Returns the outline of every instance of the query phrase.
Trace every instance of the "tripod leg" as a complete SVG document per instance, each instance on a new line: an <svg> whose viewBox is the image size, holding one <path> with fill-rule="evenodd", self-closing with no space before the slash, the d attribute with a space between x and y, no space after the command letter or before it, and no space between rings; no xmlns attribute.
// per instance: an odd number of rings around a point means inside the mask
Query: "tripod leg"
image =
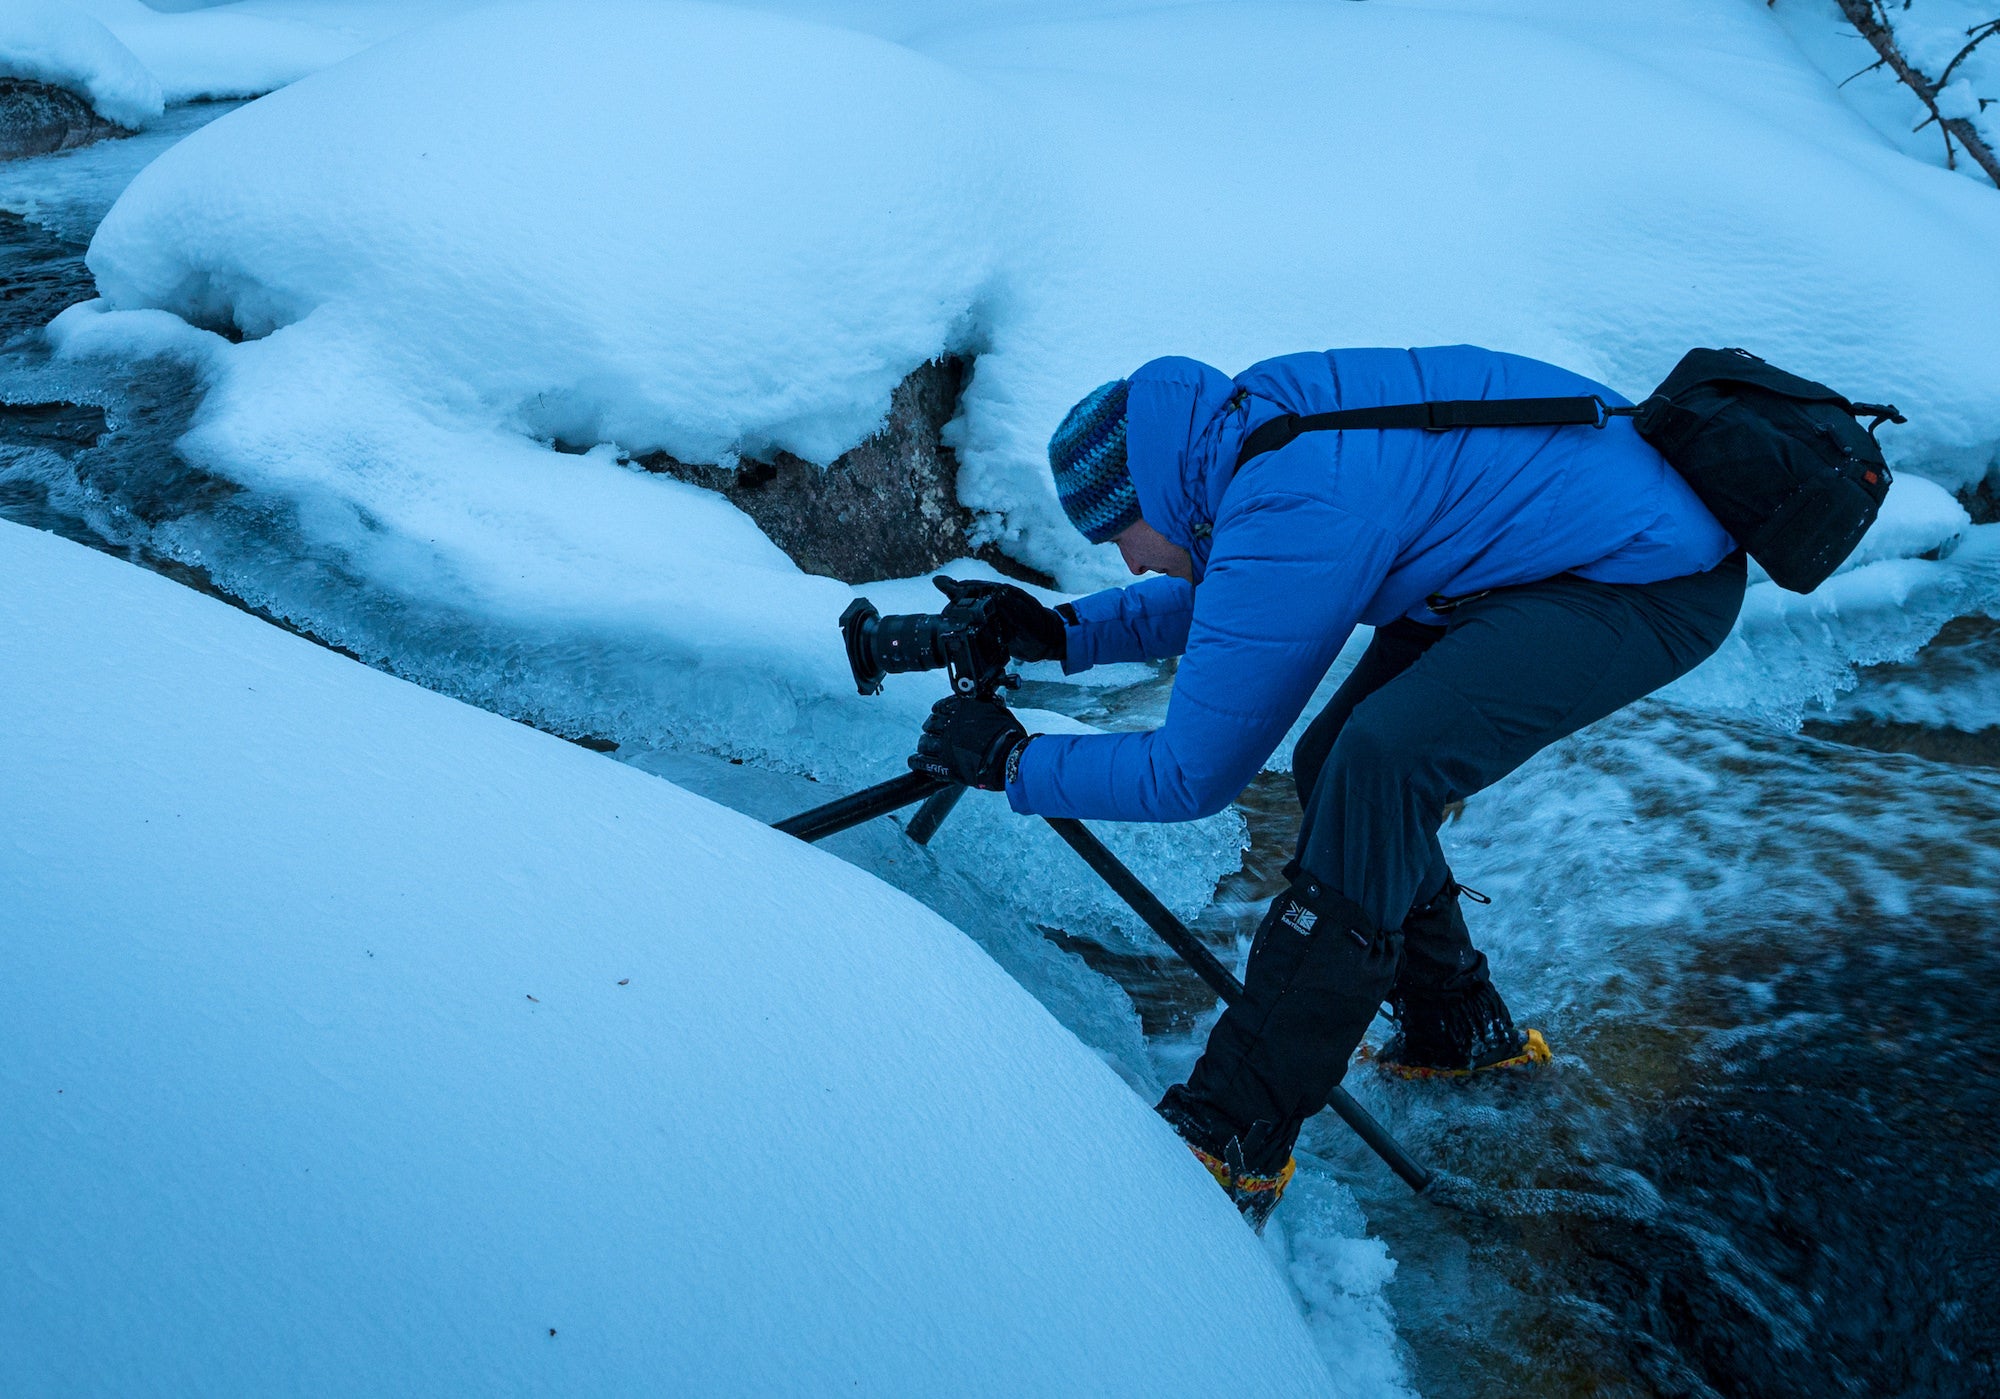
<svg viewBox="0 0 2000 1399"><path fill-rule="evenodd" d="M963 785L953 785L936 792L926 800L909 822L905 832L909 839L921 847L927 844L967 790Z"/></svg>
<svg viewBox="0 0 2000 1399"><path fill-rule="evenodd" d="M1048 824L1227 1004L1244 994L1240 981L1078 819L1044 817ZM1436 1181L1435 1174L1416 1161L1343 1087L1334 1086L1327 1105L1414 1191L1423 1196Z"/></svg>
<svg viewBox="0 0 2000 1399"><path fill-rule="evenodd" d="M818 840L932 796L950 785L926 774L911 772L773 824L774 829L809 842Z"/></svg>
<svg viewBox="0 0 2000 1399"><path fill-rule="evenodd" d="M1227 1005L1244 993L1240 982L1086 826L1077 819L1044 817L1045 821L1168 945Z"/></svg>

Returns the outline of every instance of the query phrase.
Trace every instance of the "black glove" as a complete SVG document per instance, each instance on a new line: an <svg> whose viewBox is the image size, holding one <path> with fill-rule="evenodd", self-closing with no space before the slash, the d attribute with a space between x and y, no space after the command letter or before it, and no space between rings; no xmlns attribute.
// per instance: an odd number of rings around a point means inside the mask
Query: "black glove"
<svg viewBox="0 0 2000 1399"><path fill-rule="evenodd" d="M937 575L932 582L952 601L990 597L996 599L995 613L1006 631L1010 656L1022 661L1063 660L1066 656L1066 619L1056 610L1043 605L1024 589L1013 585L980 580L959 580Z"/></svg>
<svg viewBox="0 0 2000 1399"><path fill-rule="evenodd" d="M954 695L938 701L925 723L916 753L907 760L911 769L943 780L989 790L1005 790L1009 758L1029 737L1024 727L1001 700L971 698Z"/></svg>

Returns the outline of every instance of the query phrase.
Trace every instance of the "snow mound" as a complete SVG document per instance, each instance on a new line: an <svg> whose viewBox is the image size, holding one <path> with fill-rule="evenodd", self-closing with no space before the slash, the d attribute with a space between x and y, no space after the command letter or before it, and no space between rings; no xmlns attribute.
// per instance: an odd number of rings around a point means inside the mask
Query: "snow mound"
<svg viewBox="0 0 2000 1399"><path fill-rule="evenodd" d="M83 94L104 119L135 129L162 114L163 90L147 67L101 23L62 0L10 0L0 11L0 76L33 79Z"/></svg>
<svg viewBox="0 0 2000 1399"><path fill-rule="evenodd" d="M0 757L0 898L9 912L9 1011L0 1030L0 1228L15 1275L0 1390L108 1392L625 1393L1328 1393L1328 1376L1270 1259L1165 1126L951 926L850 866L632 769L368 670L146 573L47 535L0 523L0 701L10 718Z"/></svg>
<svg viewBox="0 0 2000 1399"><path fill-rule="evenodd" d="M1852 570L1880 560L1946 555L1971 525L1970 515L1961 503L1935 482L1918 476L1895 477L1877 519L1841 569Z"/></svg>
<svg viewBox="0 0 2000 1399"><path fill-rule="evenodd" d="M997 260L996 231L1005 225L985 104L972 84L904 49L854 33L702 6L500 4L386 44L201 130L139 177L100 227L89 261L113 307L160 307L257 337L311 318L296 337L351 361L364 351L431 401L476 402L529 435L665 449L686 460L716 461L738 446L828 461L881 425L894 387L926 358L965 345ZM163 227L192 197L205 211L173 235Z"/></svg>

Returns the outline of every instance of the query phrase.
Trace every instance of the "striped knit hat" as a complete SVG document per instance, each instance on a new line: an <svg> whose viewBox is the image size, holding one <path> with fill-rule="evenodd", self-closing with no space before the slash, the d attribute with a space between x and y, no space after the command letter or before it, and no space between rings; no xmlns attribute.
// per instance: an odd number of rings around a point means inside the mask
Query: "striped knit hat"
<svg viewBox="0 0 2000 1399"><path fill-rule="evenodd" d="M1140 506L1127 464L1127 380L1117 380L1097 388L1068 412L1049 443L1050 462L1062 507L1077 529L1095 545L1107 542L1140 519Z"/></svg>

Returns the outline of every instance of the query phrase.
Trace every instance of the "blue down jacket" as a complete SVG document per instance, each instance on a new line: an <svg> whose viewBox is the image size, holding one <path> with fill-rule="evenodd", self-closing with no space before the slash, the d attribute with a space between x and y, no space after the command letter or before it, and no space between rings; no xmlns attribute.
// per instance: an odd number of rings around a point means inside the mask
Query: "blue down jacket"
<svg viewBox="0 0 2000 1399"><path fill-rule="evenodd" d="M1182 654L1164 726L1148 733L1039 737L1025 750L1007 797L1018 812L1130 821L1184 821L1220 811L1243 789L1295 721L1357 622L1379 625L1406 616L1440 623L1424 600L1537 581L1567 572L1614 584L1658 581L1714 568L1736 545L1668 464L1621 417L1602 427L1311 432L1234 470L1243 436L1275 415L1430 400L1598 394L1614 405L1628 402L1604 386L1544 362L1467 346L1407 350L1355 349L1289 355L1261 362L1233 379L1189 358L1158 358L1130 378L1128 459L1145 521L1192 554L1196 585L1158 576L1078 600L1065 669Z"/></svg>

